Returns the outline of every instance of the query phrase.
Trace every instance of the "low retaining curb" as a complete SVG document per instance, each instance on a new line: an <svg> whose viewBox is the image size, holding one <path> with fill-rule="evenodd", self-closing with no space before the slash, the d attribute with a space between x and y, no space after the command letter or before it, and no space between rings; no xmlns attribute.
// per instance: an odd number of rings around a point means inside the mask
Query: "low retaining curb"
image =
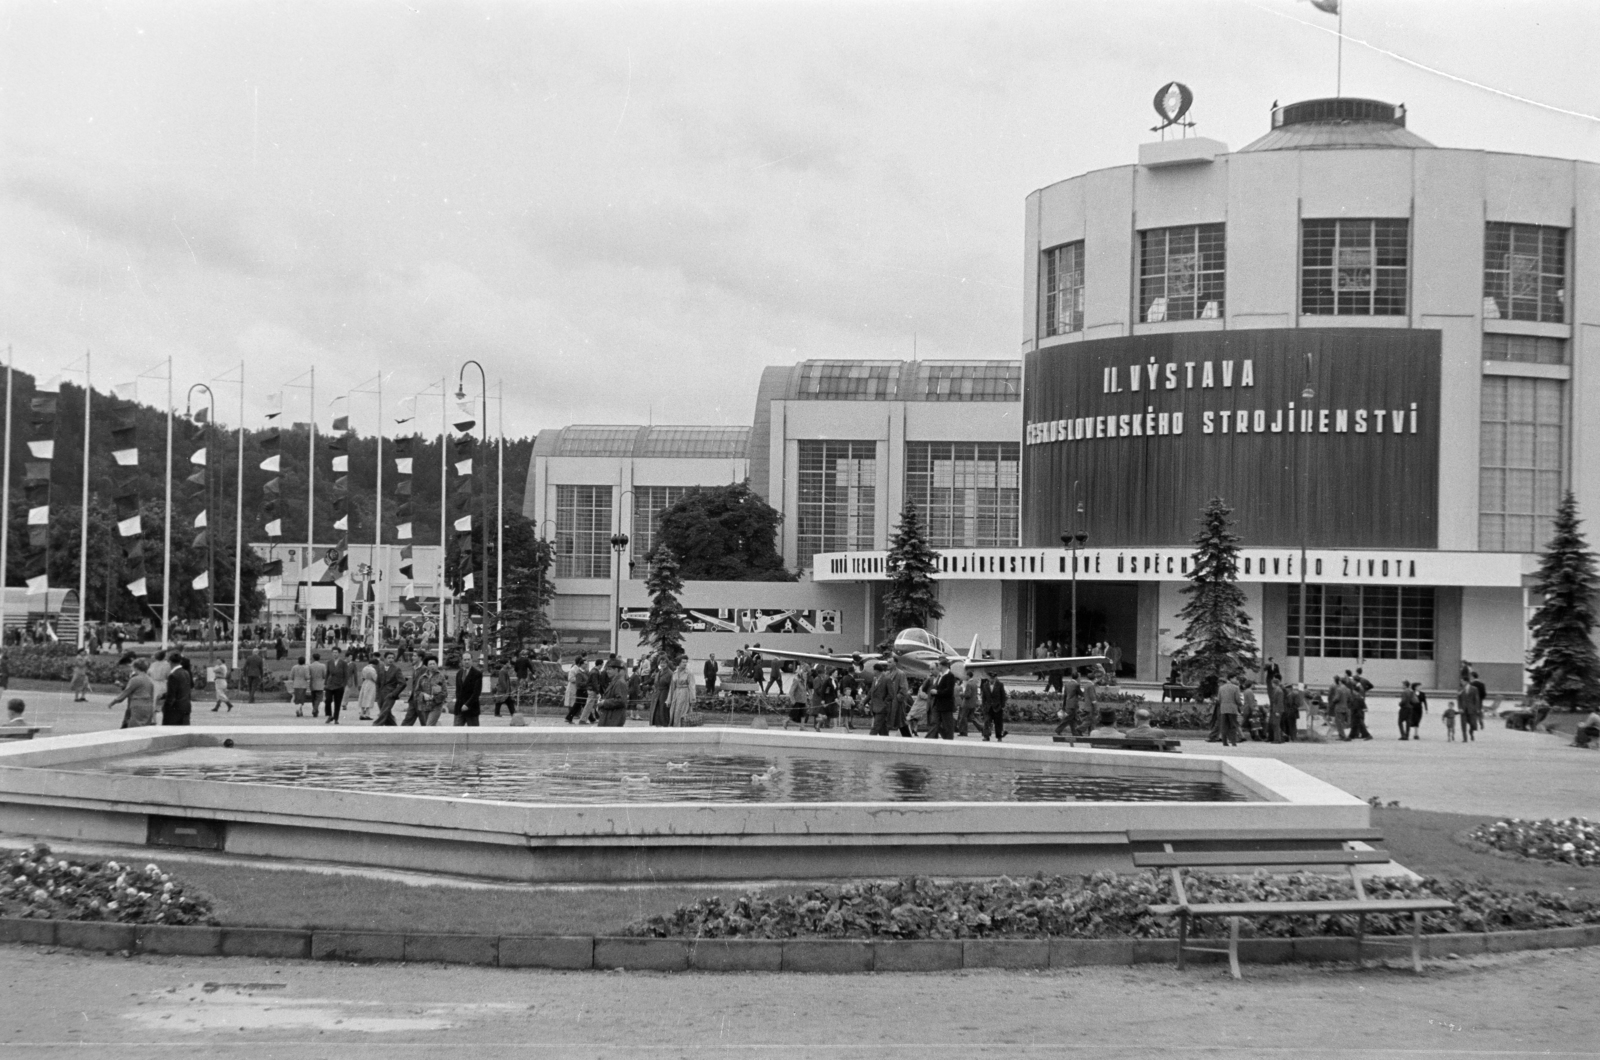
<svg viewBox="0 0 1600 1060"><path fill-rule="evenodd" d="M793 939L789 940L515 936L308 930L238 927L183 927L0 917L0 941L110 952L355 961L430 962L489 966L570 970L741 971L844 973L997 969L1033 969L1176 962L1176 939L999 939L927 940ZM1422 953L1427 958L1600 945L1600 924L1550 929L1422 936ZM1354 937L1325 937L1241 939L1240 960L1251 963L1355 961L1393 956L1387 947L1359 947ZM1220 955L1198 954L1190 960L1222 960Z"/></svg>

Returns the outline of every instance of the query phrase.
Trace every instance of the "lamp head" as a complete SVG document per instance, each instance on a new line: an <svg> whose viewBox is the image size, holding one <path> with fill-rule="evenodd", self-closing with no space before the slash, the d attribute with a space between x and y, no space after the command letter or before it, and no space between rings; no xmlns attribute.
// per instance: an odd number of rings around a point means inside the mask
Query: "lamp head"
<svg viewBox="0 0 1600 1060"><path fill-rule="evenodd" d="M629 540L628 534L618 532L610 537L610 544L615 550L620 551L628 546Z"/></svg>
<svg viewBox="0 0 1600 1060"><path fill-rule="evenodd" d="M458 380L458 387L455 396L458 401L466 399L466 393L464 387L464 382Z"/></svg>

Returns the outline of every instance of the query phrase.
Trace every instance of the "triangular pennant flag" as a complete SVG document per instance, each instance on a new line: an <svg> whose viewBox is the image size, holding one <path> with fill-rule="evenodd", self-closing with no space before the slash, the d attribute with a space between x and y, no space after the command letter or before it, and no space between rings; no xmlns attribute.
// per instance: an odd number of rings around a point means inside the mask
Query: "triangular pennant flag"
<svg viewBox="0 0 1600 1060"><path fill-rule="evenodd" d="M413 537L412 522L400 523L397 527L397 540L409 540Z"/></svg>
<svg viewBox="0 0 1600 1060"><path fill-rule="evenodd" d="M265 524L264 532L270 537L277 537L282 536L282 523L281 519L273 519Z"/></svg>
<svg viewBox="0 0 1600 1060"><path fill-rule="evenodd" d="M334 435L329 437L327 444L327 448L330 453L339 453L348 451L348 435Z"/></svg>
<svg viewBox="0 0 1600 1060"><path fill-rule="evenodd" d="M263 567L261 572L261 576L267 578L279 578L283 575L284 565L282 560L274 560L266 563Z"/></svg>
<svg viewBox="0 0 1600 1060"><path fill-rule="evenodd" d="M415 437L410 435L394 439L392 444L394 451L397 455L407 457L414 456L414 449Z"/></svg>
<svg viewBox="0 0 1600 1060"><path fill-rule="evenodd" d="M48 505L34 507L29 509L27 521L27 525L32 526L47 526L49 522L49 509Z"/></svg>
<svg viewBox="0 0 1600 1060"><path fill-rule="evenodd" d="M462 591L464 592L473 590L475 585L474 573L468 572L462 580Z"/></svg>
<svg viewBox="0 0 1600 1060"><path fill-rule="evenodd" d="M59 374L55 376L35 383L35 391L40 393L55 394L59 393L62 378Z"/></svg>
<svg viewBox="0 0 1600 1060"><path fill-rule="evenodd" d="M129 466L137 466L138 462L138 448L119 449L112 453L113 458L117 465L126 467Z"/></svg>
<svg viewBox="0 0 1600 1060"><path fill-rule="evenodd" d="M452 422L454 429L459 433L464 434L473 429L476 424L476 419L459 419Z"/></svg>
<svg viewBox="0 0 1600 1060"><path fill-rule="evenodd" d="M333 523L333 528L342 531L347 531L349 528L349 518L346 514Z"/></svg>
<svg viewBox="0 0 1600 1060"><path fill-rule="evenodd" d="M208 523L208 512L203 510L194 518L193 526L198 529L207 527Z"/></svg>
<svg viewBox="0 0 1600 1060"><path fill-rule="evenodd" d="M348 475L342 475L334 480L333 489L340 492L347 492L349 485L349 479Z"/></svg>
<svg viewBox="0 0 1600 1060"><path fill-rule="evenodd" d="M270 495L278 495L281 490L281 478L273 478L263 484L263 493Z"/></svg>
<svg viewBox="0 0 1600 1060"><path fill-rule="evenodd" d="M397 402L397 411L395 419L396 424L408 422L415 418L417 398L412 396L401 399Z"/></svg>
<svg viewBox="0 0 1600 1060"><path fill-rule="evenodd" d="M115 398L126 401L135 401L137 397L137 381L114 384L110 391Z"/></svg>
<svg viewBox="0 0 1600 1060"><path fill-rule="evenodd" d="M140 577L127 584L127 588L131 595L138 597L144 597L148 595L147 582L145 577Z"/></svg>
<svg viewBox="0 0 1600 1060"><path fill-rule="evenodd" d="M303 570L301 580L307 582L318 582L322 580L329 567L327 561L319 560Z"/></svg>
<svg viewBox="0 0 1600 1060"><path fill-rule="evenodd" d="M273 427L266 430L257 442L263 452L277 452L281 443L281 429Z"/></svg>
<svg viewBox="0 0 1600 1060"><path fill-rule="evenodd" d="M412 495L413 487L412 479L407 478L402 480L397 484L395 492L397 496L408 497Z"/></svg>
<svg viewBox="0 0 1600 1060"><path fill-rule="evenodd" d="M469 398L456 401L456 406L458 410L463 417L475 417L478 410L478 404Z"/></svg>
<svg viewBox="0 0 1600 1060"><path fill-rule="evenodd" d="M463 533L471 531L472 523L472 516L469 514L455 520L453 524L455 531Z"/></svg>
<svg viewBox="0 0 1600 1060"><path fill-rule="evenodd" d="M190 463L198 466L205 467L207 460L206 449L203 447L194 452L190 457Z"/></svg>
<svg viewBox="0 0 1600 1060"><path fill-rule="evenodd" d="M46 506L50 503L51 489L48 481L27 486L24 491L30 507Z"/></svg>
<svg viewBox="0 0 1600 1060"><path fill-rule="evenodd" d="M30 400L30 410L41 419L53 419L57 412L59 400L55 393L37 393Z"/></svg>
<svg viewBox="0 0 1600 1060"><path fill-rule="evenodd" d="M48 483L51 477L52 461L26 461L25 466L25 482L30 485L37 483Z"/></svg>
<svg viewBox="0 0 1600 1060"><path fill-rule="evenodd" d="M208 588L210 583L209 571L203 572L192 580L192 588L196 590L203 590Z"/></svg>
<svg viewBox="0 0 1600 1060"><path fill-rule="evenodd" d="M331 430L334 432L345 432L349 430L349 419L348 415L342 415L332 420Z"/></svg>
<svg viewBox="0 0 1600 1060"><path fill-rule="evenodd" d="M395 459L397 473L403 475L409 475L413 474L413 457L404 457Z"/></svg>
<svg viewBox="0 0 1600 1060"><path fill-rule="evenodd" d="M455 462L454 466L456 475L471 475L473 462L471 458Z"/></svg>
<svg viewBox="0 0 1600 1060"><path fill-rule="evenodd" d="M193 540L192 547L197 549L207 546L209 530L202 530Z"/></svg>
<svg viewBox="0 0 1600 1060"><path fill-rule="evenodd" d="M262 461L259 466L261 470L276 474L280 472L281 468L281 455L275 454Z"/></svg>
<svg viewBox="0 0 1600 1060"><path fill-rule="evenodd" d="M27 442L30 453L35 459L44 460L53 460L54 440L45 440L35 440Z"/></svg>
<svg viewBox="0 0 1600 1060"><path fill-rule="evenodd" d="M266 400L267 410L264 416L269 420L275 418L281 414L283 410L283 392L279 392L267 395Z"/></svg>
<svg viewBox="0 0 1600 1060"><path fill-rule="evenodd" d="M406 585L402 592L402 598L410 599L414 599L417 595L414 582L409 579L409 570L408 573L408 580Z"/></svg>
<svg viewBox="0 0 1600 1060"><path fill-rule="evenodd" d="M185 481L193 485L204 488L206 481L206 473L203 468L186 477Z"/></svg>
<svg viewBox="0 0 1600 1060"><path fill-rule="evenodd" d="M401 558L408 560L413 558L414 552L413 547L409 545L401 547Z"/></svg>
<svg viewBox="0 0 1600 1060"><path fill-rule="evenodd" d="M339 455L332 458L332 470L336 473L346 473L349 469L349 455Z"/></svg>
<svg viewBox="0 0 1600 1060"><path fill-rule="evenodd" d="M49 588L49 580L47 574L42 574L35 577L28 578L26 582L27 588L26 596L32 596L46 594Z"/></svg>
<svg viewBox="0 0 1600 1060"><path fill-rule="evenodd" d="M207 423L210 417L210 413L209 408L202 407L194 414L193 419L196 424L203 425Z"/></svg>
<svg viewBox="0 0 1600 1060"><path fill-rule="evenodd" d="M135 515L118 521L117 526L119 535L125 537L138 535L141 531L141 519L139 515Z"/></svg>

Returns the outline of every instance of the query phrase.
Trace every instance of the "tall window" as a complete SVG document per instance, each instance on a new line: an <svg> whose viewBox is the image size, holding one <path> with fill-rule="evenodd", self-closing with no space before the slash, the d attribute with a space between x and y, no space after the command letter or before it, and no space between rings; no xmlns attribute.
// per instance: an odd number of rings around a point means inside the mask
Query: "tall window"
<svg viewBox="0 0 1600 1060"><path fill-rule="evenodd" d="M924 518L932 547L1012 547L1018 543L1018 515L1020 446L1016 443L909 442L906 446L905 500L916 505Z"/></svg>
<svg viewBox="0 0 1600 1060"><path fill-rule="evenodd" d="M1484 551L1534 552L1548 541L1552 530L1552 522L1562 491L1565 468L1565 384L1562 380L1492 376L1482 378L1480 464L1480 499L1479 548Z"/></svg>
<svg viewBox="0 0 1600 1060"><path fill-rule="evenodd" d="M1081 331L1084 325L1083 314L1084 273L1083 266L1084 242L1079 241L1045 251L1041 265L1040 289L1042 293L1040 331L1043 336L1052 336Z"/></svg>
<svg viewBox="0 0 1600 1060"><path fill-rule="evenodd" d="M1178 320L1213 319L1221 317L1224 301L1225 246L1225 225L1214 224L1145 230L1141 232L1140 285L1140 320L1147 322Z"/></svg>
<svg viewBox="0 0 1600 1060"><path fill-rule="evenodd" d="M871 550L874 546L876 465L876 444L871 441L835 441L803 440L799 442L798 499L796 526L799 567L810 568L813 556L818 552Z"/></svg>
<svg viewBox="0 0 1600 1060"><path fill-rule="evenodd" d="M1567 232L1564 228L1491 222L1486 225L1484 276L1484 312L1486 318L1565 323L1566 249Z"/></svg>
<svg viewBox="0 0 1600 1060"><path fill-rule="evenodd" d="M612 486L560 485L556 487L556 504L555 577L602 578L610 576L612 504Z"/></svg>
<svg viewBox="0 0 1600 1060"><path fill-rule="evenodd" d="M634 501L632 539L632 554L638 559L632 569L631 576L636 579L648 578L649 571L648 554L657 544L661 514L679 500L691 488L684 486L647 486L634 488Z"/></svg>
<svg viewBox="0 0 1600 1060"><path fill-rule="evenodd" d="M1302 268L1301 313L1309 315L1353 315L1366 316L1405 315L1407 311L1408 219L1353 220L1328 220L1302 221Z"/></svg>
<svg viewBox="0 0 1600 1060"><path fill-rule="evenodd" d="M1302 616L1299 585L1290 585L1287 627L1287 655L1300 657L1304 624L1304 657L1377 659L1432 660L1434 651L1434 589L1430 587L1377 585L1369 586L1306 585L1306 605Z"/></svg>

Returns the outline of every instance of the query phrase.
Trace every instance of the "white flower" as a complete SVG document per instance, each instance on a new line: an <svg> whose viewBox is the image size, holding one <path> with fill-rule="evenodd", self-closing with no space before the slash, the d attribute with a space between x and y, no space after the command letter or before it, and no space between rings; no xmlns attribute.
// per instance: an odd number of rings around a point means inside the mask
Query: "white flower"
<svg viewBox="0 0 1600 1060"><path fill-rule="evenodd" d="M105 866L108 871L115 872L120 872L121 868L117 862L113 861L108 861Z"/></svg>
<svg viewBox="0 0 1600 1060"><path fill-rule="evenodd" d="M108 901L106 904L106 908L109 910L116 910L118 907L118 903L114 901Z"/></svg>
<svg viewBox="0 0 1600 1060"><path fill-rule="evenodd" d="M155 875L159 875L159 867L152 863L146 865L144 871L149 874Z"/></svg>
<svg viewBox="0 0 1600 1060"><path fill-rule="evenodd" d="M1571 842L1567 842L1562 845L1561 849L1565 852L1572 852L1576 850L1575 845Z"/></svg>

